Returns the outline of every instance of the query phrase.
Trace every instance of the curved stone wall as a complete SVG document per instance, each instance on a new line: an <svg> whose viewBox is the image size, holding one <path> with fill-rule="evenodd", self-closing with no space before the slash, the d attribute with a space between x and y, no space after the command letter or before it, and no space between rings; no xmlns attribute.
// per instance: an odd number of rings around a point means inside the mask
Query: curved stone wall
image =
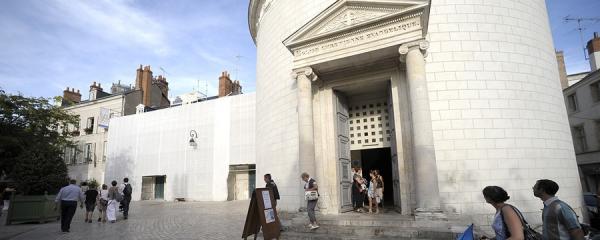
<svg viewBox="0 0 600 240"><path fill-rule="evenodd" d="M474 216L476 222L490 223L494 209L486 203L481 194L482 188L488 185L496 185L504 187L511 197L510 202L529 214L528 221L536 223L541 222L541 201L533 196L532 187L537 179L546 178L555 180L560 186L559 197L578 209L581 205L581 189L563 96L560 86L556 59L544 0L531 0L527 1L511 0L447 1L432 1L429 29L430 50L426 65L442 205L447 212Z"/></svg>
<svg viewBox="0 0 600 240"><path fill-rule="evenodd" d="M442 206L449 215L457 214L476 222L489 224L493 213L492 207L486 204L480 190L487 185L503 186L511 197L510 202L526 212L529 222L537 223L541 221L541 201L533 196L531 188L537 179L548 178L557 181L561 187L557 195L580 211L581 205L581 190L566 111L560 86L552 39L544 0L508 0L504 1L486 0L433 0L428 29L429 47L426 66L432 123L433 127ZM335 1L293 0L253 0L250 4L250 27L257 46L256 146L257 184L262 185L260 176L265 173L272 173L282 195L281 207L286 210L295 210L303 204L300 197L302 193L299 175L303 170L298 168L298 139L296 91L295 82L290 75L292 70L292 55L281 42Z"/></svg>

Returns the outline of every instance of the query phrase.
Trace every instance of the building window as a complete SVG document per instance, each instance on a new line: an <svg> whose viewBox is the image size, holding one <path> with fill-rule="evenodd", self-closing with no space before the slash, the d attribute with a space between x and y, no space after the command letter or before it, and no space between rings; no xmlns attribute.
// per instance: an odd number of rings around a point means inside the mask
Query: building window
<svg viewBox="0 0 600 240"><path fill-rule="evenodd" d="M86 128L83 130L87 133L85 134L89 134L93 133L94 121L94 117L90 117L87 119Z"/></svg>
<svg viewBox="0 0 600 240"><path fill-rule="evenodd" d="M590 84L591 95L592 97L593 102L597 102L600 101L600 81L596 81L595 83Z"/></svg>
<svg viewBox="0 0 600 240"><path fill-rule="evenodd" d="M576 152L580 153L583 152L587 151L587 144L585 136L585 131L583 125L579 125L581 126L576 126L572 128L574 141L575 148Z"/></svg>
<svg viewBox="0 0 600 240"><path fill-rule="evenodd" d="M92 162L93 153L92 144L90 143L88 143L84 145L84 163L88 163Z"/></svg>
<svg viewBox="0 0 600 240"><path fill-rule="evenodd" d="M567 101L568 107L571 112L578 111L578 108L577 97L575 93L567 96Z"/></svg>

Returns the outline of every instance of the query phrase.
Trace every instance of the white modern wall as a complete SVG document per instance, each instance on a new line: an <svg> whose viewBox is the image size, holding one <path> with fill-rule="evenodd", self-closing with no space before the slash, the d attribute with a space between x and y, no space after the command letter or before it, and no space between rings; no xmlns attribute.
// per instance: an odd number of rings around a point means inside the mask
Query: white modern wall
<svg viewBox="0 0 600 240"><path fill-rule="evenodd" d="M581 190L565 106L560 86L556 60L546 7L544 0L519 1L515 0L498 1L494 0L433 0L429 25L430 48L426 67L438 170L440 191L444 207L447 212L473 217L474 222L489 224L495 210L484 201L481 191L486 185L497 185L506 189L511 197L510 202L528 214L528 221L536 223L541 222L541 201L533 196L531 188L537 179L545 178L554 180L561 186L557 195L579 211L581 204Z"/></svg>
<svg viewBox="0 0 600 240"><path fill-rule="evenodd" d="M255 93L226 97L213 100L117 118L111 119L108 139L108 159L106 163L105 183L114 180L120 181L128 176L133 187L133 200L139 200L141 196L141 188L142 176L166 175L165 192L165 200L172 200L176 198L185 198L189 200L208 201L227 201L227 178L230 164L255 164L254 139L255 125ZM190 130L195 130L198 135L196 148L189 145Z"/></svg>
<svg viewBox="0 0 600 240"><path fill-rule="evenodd" d="M302 190L300 175L305 170L299 169L298 154L297 92L295 80L291 78L292 68L292 55L282 42L286 38L335 1L331 0L322 0L318 1L310 0L269 0L256 2L265 2L263 13L260 18L256 36L257 55L256 110L256 157L257 176L261 176L267 173L271 173L278 186L281 197L278 207L286 210L295 211L305 203L300 202ZM261 177L257 177L257 186L262 185Z"/></svg>

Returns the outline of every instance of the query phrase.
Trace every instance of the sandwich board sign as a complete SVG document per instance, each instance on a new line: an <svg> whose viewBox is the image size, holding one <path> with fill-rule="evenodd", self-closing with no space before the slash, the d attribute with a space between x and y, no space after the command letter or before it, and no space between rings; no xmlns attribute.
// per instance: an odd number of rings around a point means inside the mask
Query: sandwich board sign
<svg viewBox="0 0 600 240"><path fill-rule="evenodd" d="M252 194L250 203L242 235L242 239L247 239L250 235L254 235L254 239L257 239L257 235L262 228L263 233L263 238L266 240L279 239L280 233L280 221L276 209L276 203L272 191L267 188L256 188Z"/></svg>

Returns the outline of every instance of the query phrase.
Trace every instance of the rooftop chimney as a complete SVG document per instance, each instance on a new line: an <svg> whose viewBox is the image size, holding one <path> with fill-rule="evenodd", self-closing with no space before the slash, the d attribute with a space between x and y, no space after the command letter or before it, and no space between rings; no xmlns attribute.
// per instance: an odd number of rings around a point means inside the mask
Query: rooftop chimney
<svg viewBox="0 0 600 240"><path fill-rule="evenodd" d="M587 47L589 58L591 71L594 71L600 69L600 34L597 32L594 33L594 38L589 41L588 40Z"/></svg>
<svg viewBox="0 0 600 240"><path fill-rule="evenodd" d="M67 89L63 91L63 99L62 106L64 106L74 104L81 102L81 95L78 89L76 92L74 88L70 89L68 86Z"/></svg>
<svg viewBox="0 0 600 240"><path fill-rule="evenodd" d="M565 63L564 58L564 52L562 51L556 51L556 56L558 65L558 69L559 73L560 81L562 89L564 89L568 87L568 81Z"/></svg>

